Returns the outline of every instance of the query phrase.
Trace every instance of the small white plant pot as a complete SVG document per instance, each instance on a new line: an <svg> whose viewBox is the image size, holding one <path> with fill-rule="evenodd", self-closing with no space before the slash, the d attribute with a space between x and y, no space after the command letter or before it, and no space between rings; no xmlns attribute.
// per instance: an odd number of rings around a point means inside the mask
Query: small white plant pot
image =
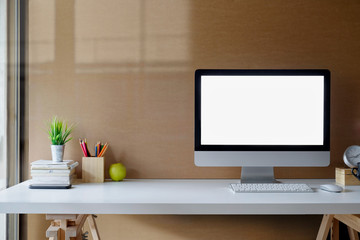
<svg viewBox="0 0 360 240"><path fill-rule="evenodd" d="M64 151L65 145L51 145L52 159L53 162L61 162L63 161Z"/></svg>

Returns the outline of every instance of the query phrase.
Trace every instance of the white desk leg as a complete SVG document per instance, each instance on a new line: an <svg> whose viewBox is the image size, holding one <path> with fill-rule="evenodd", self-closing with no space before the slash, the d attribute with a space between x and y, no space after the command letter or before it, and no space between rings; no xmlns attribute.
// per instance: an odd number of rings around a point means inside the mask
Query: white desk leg
<svg viewBox="0 0 360 240"><path fill-rule="evenodd" d="M328 234L331 226L334 215L332 214L325 214L323 217L318 233L316 240L326 240Z"/></svg>

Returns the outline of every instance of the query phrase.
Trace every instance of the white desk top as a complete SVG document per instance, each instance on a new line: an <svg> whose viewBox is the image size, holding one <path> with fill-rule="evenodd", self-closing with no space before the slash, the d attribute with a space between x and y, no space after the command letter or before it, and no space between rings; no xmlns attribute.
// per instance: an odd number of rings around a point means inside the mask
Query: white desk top
<svg viewBox="0 0 360 240"><path fill-rule="evenodd" d="M343 193L330 193L319 190L319 184L334 183L334 180L319 179L315 180L306 179L300 180L280 180L283 182L308 183L316 191L313 193L248 193L236 194L231 191L227 184L237 182L238 180L225 179L209 180L181 180L134 179L121 182L116 182L76 184L70 190L44 190L28 189L29 180L0 192L0 213L69 213L88 214L92 213L103 214L234 214L323 214L327 213L340 214L360 214L360 186L348 186Z"/></svg>

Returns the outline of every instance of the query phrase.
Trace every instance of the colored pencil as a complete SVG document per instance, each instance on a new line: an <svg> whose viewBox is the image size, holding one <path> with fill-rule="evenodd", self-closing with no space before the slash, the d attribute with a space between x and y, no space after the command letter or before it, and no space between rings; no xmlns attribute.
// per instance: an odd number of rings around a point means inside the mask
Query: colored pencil
<svg viewBox="0 0 360 240"><path fill-rule="evenodd" d="M107 149L108 147L108 143L102 144L101 143L99 140L95 145L95 150L94 157L102 157ZM91 157L91 155L88 147L86 137L84 140L80 138L79 139L79 143L81 147L83 153L85 157Z"/></svg>
<svg viewBox="0 0 360 240"><path fill-rule="evenodd" d="M97 155L98 157L101 151L101 143L100 140L97 144Z"/></svg>
<svg viewBox="0 0 360 240"><path fill-rule="evenodd" d="M90 155L88 153L87 146L86 148L86 144L83 140L82 145L85 151L85 157L89 157Z"/></svg>
<svg viewBox="0 0 360 240"><path fill-rule="evenodd" d="M84 156L86 157L86 153L85 150L82 145L82 141L83 140L79 139L79 143L82 150Z"/></svg>
<svg viewBox="0 0 360 240"><path fill-rule="evenodd" d="M84 145L87 153L87 157L91 157L91 155L87 145L87 141L85 137Z"/></svg>
<svg viewBox="0 0 360 240"><path fill-rule="evenodd" d="M98 157L102 157L103 156L105 152L108 147L108 143L105 143L105 144L102 150L98 156Z"/></svg>

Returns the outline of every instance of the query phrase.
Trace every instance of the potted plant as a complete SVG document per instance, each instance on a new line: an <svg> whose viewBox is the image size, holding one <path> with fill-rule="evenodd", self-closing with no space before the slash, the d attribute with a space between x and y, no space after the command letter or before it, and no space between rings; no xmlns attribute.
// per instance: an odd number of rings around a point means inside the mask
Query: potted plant
<svg viewBox="0 0 360 240"><path fill-rule="evenodd" d="M72 139L70 135L74 128L74 125L70 125L69 128L67 122L63 121L56 116L51 120L49 121L48 126L48 136L51 141L52 145L51 144L52 160L55 162L62 162L64 153L65 143L66 143Z"/></svg>

